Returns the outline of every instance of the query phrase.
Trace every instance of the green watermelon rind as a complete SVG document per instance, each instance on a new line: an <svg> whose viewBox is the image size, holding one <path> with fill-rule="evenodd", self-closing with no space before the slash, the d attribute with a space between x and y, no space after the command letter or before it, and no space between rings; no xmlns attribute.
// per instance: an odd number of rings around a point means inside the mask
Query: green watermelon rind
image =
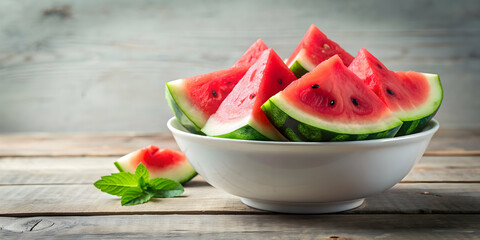
<svg viewBox="0 0 480 240"><path fill-rule="evenodd" d="M196 176L199 174L195 171L194 171L189 175L188 175L184 178L179 181L178 182L183 185L184 184L188 182Z"/></svg>
<svg viewBox="0 0 480 240"><path fill-rule="evenodd" d="M427 116L423 118L413 121L408 121L404 122L402 126L398 132L395 136L402 136L417 133L421 131L435 115L436 113L435 111L434 113Z"/></svg>
<svg viewBox="0 0 480 240"><path fill-rule="evenodd" d="M284 107L289 104L284 102L278 94L277 94L262 105L262 109L275 127L287 138L292 141L350 141L374 139L394 137L402 125L402 122L393 116L389 119L385 119L383 123L379 122L380 127L376 129L361 129L357 132L353 131L346 133L332 127L327 124L316 122L312 122L311 119L305 118L305 114L303 114L298 109L296 110L291 106Z"/></svg>
<svg viewBox="0 0 480 240"><path fill-rule="evenodd" d="M299 51L299 52L292 63L288 66L297 78L299 78L311 71L317 66L314 64L305 56L304 49L303 49Z"/></svg>
<svg viewBox="0 0 480 240"><path fill-rule="evenodd" d="M165 96L168 104L170 108L174 114L180 124L185 127L188 131L192 133L204 135L201 131L201 128L207 120L202 117L203 113L197 110L196 111L196 107L189 103L183 89L183 79L179 79L166 83L165 90Z"/></svg>
<svg viewBox="0 0 480 240"><path fill-rule="evenodd" d="M225 134L215 136L215 137L224 138L234 139L245 140L255 140L266 141L271 140L271 139L265 136L248 124L232 132Z"/></svg>
<svg viewBox="0 0 480 240"><path fill-rule="evenodd" d="M439 75L426 73L421 73L426 77L428 82L430 86L429 97L428 101L424 103L421 107L415 109L415 110L399 112L395 113L398 118L404 122L403 126L398 132L396 136L401 136L415 133L420 132L435 115L438 111L443 99L443 89L440 80Z"/></svg>
<svg viewBox="0 0 480 240"><path fill-rule="evenodd" d="M209 121L201 131L209 136L223 138L237 139L242 140L252 140L267 141L271 140L278 141L284 141L287 139L271 125L271 129L268 128L256 123L255 120L250 117L245 117L247 118L237 120L237 121L226 124L221 124L213 119ZM221 128L217 127L219 126L224 126Z"/></svg>
<svg viewBox="0 0 480 240"><path fill-rule="evenodd" d="M298 79L304 75L309 72L309 71L304 68L299 61L294 61L290 67L289 67L290 69L294 74Z"/></svg>

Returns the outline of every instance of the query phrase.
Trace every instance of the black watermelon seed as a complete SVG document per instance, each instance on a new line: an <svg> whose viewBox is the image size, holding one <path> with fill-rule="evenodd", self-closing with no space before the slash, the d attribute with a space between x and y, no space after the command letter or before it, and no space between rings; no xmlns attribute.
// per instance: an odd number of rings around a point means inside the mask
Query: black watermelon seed
<svg viewBox="0 0 480 240"><path fill-rule="evenodd" d="M394 95L394 92L392 90L388 89L387 88L387 92L391 95Z"/></svg>
<svg viewBox="0 0 480 240"><path fill-rule="evenodd" d="M225 84L231 84L231 81L229 81Z"/></svg>
<svg viewBox="0 0 480 240"><path fill-rule="evenodd" d="M330 101L330 106L333 106L335 103L335 101L333 100Z"/></svg>
<svg viewBox="0 0 480 240"><path fill-rule="evenodd" d="M279 78L278 81L279 84L282 84L283 82L281 78Z"/></svg>
<svg viewBox="0 0 480 240"><path fill-rule="evenodd" d="M352 103L357 106L359 105L359 103L357 99L353 98L352 99Z"/></svg>
<svg viewBox="0 0 480 240"><path fill-rule="evenodd" d="M212 90L212 93L213 97L217 97L217 94L215 90Z"/></svg>
<svg viewBox="0 0 480 240"><path fill-rule="evenodd" d="M317 84L313 84L312 87L314 89L319 88L319 85Z"/></svg>
<svg viewBox="0 0 480 240"><path fill-rule="evenodd" d="M377 66L381 69L383 69L381 65L377 63Z"/></svg>
<svg viewBox="0 0 480 240"><path fill-rule="evenodd" d="M252 100L256 95L255 94L251 94L250 97Z"/></svg>

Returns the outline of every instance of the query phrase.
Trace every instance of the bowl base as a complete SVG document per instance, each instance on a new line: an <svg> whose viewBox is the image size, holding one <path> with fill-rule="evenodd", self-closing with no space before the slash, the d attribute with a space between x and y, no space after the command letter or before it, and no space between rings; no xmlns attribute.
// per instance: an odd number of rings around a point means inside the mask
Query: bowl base
<svg viewBox="0 0 480 240"><path fill-rule="evenodd" d="M317 203L291 202L282 202L263 200L251 199L245 198L241 198L241 201L248 206L258 209L263 210L274 212L284 213L305 214L312 214L331 213L344 211L352 209L360 206L364 202L364 198L348 201Z"/></svg>

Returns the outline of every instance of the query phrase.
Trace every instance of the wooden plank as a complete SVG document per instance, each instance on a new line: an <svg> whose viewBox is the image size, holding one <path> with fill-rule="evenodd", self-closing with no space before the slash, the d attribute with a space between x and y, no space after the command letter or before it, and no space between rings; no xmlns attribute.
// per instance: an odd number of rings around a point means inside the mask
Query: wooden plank
<svg viewBox="0 0 480 240"><path fill-rule="evenodd" d="M476 182L480 183L480 156L471 156L457 157L443 156L439 157L433 156L423 156L412 170L401 182Z"/></svg>
<svg viewBox="0 0 480 240"><path fill-rule="evenodd" d="M6 157L25 156L29 157L36 156L113 156L120 156L142 147L153 144L164 147L179 149L170 133L79 133L73 134L59 133L15 133L13 134L0 134L0 157ZM425 155L478 155L480 150L480 129L476 130L456 130L440 129L433 138L429 146Z"/></svg>
<svg viewBox="0 0 480 240"><path fill-rule="evenodd" d="M132 239L226 239L350 239L480 239L480 215L476 214L465 215L449 214L420 215L402 214L374 214L370 215L213 215L136 215L128 216L48 217L22 218L0 217L0 238L5 240L11 239Z"/></svg>
<svg viewBox="0 0 480 240"><path fill-rule="evenodd" d="M0 185L11 185L66 184L91 184L102 176L112 173L117 171L113 164L117 157L58 157L54 158L38 157L15 157L13 158L0 158ZM473 182L480 183L480 157L435 157L425 156L417 163L412 171L404 178L402 182Z"/></svg>
<svg viewBox="0 0 480 240"><path fill-rule="evenodd" d="M265 214L266 212L250 208L240 202L238 198L212 187L199 178L187 185L184 194L180 197L169 199L157 199L141 205L122 207L118 197L109 195L101 192L92 185L26 185L0 186L0 196L2 196L2 203L0 207L0 216L28 216L51 215L99 215L122 214L172 214L176 213L189 214ZM400 183L385 192L368 198L363 206L346 213L451 213L480 213L480 183Z"/></svg>
<svg viewBox="0 0 480 240"><path fill-rule="evenodd" d="M19 133L15 134L0 134L0 156L120 156L140 148L153 144L166 148L179 149L170 133L153 133L149 134L127 133L98 134L88 133L66 134L54 134L48 133L26 134Z"/></svg>
<svg viewBox="0 0 480 240"><path fill-rule="evenodd" d="M480 155L480 129L461 130L447 129L440 129L434 136L431 141L427 149L426 155L461 155L463 154Z"/></svg>

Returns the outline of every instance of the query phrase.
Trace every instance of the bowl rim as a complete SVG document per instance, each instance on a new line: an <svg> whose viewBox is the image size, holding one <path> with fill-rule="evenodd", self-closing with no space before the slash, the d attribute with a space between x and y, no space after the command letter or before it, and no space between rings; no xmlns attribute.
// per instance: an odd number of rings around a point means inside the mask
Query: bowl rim
<svg viewBox="0 0 480 240"><path fill-rule="evenodd" d="M360 145L371 144L396 143L415 139L425 137L429 135L433 136L433 135L439 128L439 122L432 118L427 125L425 129L418 133L411 134L398 137L390 138L375 139L354 141L323 142L304 142L282 141L271 141L249 140L231 139L214 137L202 135L191 133L186 130L182 130L172 125L173 121L177 121L177 122L181 127L181 125L177 120L176 117L171 117L167 122L167 126L170 131L175 135L175 134L179 135L183 137L191 138L200 140L202 139L210 141L216 141L226 143L230 143L245 144L252 143L262 145L282 145L305 146L353 146ZM430 125L430 128L427 127Z"/></svg>

